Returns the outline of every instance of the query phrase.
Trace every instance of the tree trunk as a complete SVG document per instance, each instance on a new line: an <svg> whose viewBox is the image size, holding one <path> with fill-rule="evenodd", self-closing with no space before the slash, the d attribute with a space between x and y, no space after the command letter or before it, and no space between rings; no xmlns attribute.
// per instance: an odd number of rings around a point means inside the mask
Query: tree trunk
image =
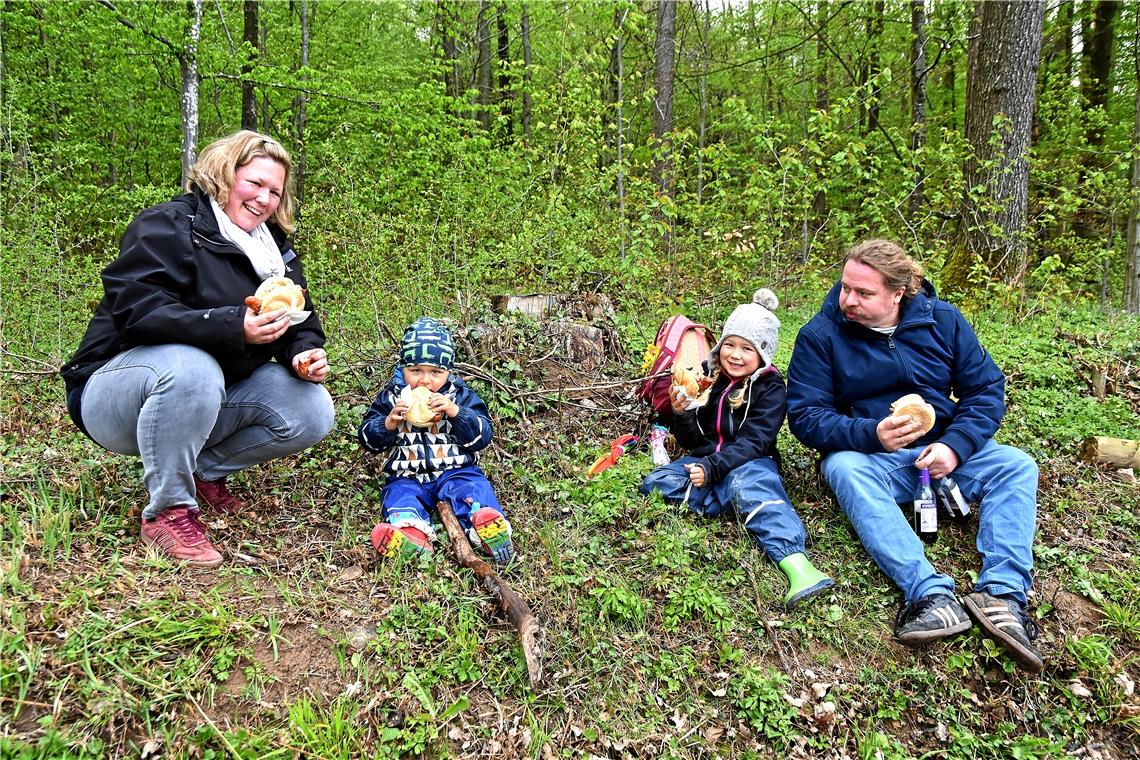
<svg viewBox="0 0 1140 760"><path fill-rule="evenodd" d="M1127 228L1126 267L1123 301L1123 307L1126 312L1140 315L1140 14L1137 13L1133 37L1133 61L1136 95L1132 146L1131 205Z"/></svg>
<svg viewBox="0 0 1140 760"><path fill-rule="evenodd" d="M295 213L299 217L303 204L305 191L306 147L305 133L307 120L307 93L302 89L297 95L294 101L296 150L293 171L295 196L297 204ZM308 8L308 0L300 0L300 28L301 34L300 67L303 71L308 68L310 36ZM299 77L303 85L308 80L307 74L303 73Z"/></svg>
<svg viewBox="0 0 1140 760"><path fill-rule="evenodd" d="M699 106L696 201L699 207L703 201L703 192L705 184L704 169L704 150L706 143L706 132L708 117L708 72L711 55L710 44L711 28L712 24L710 0L704 0L703 17L703 26L701 36L701 69L698 88Z"/></svg>
<svg viewBox="0 0 1140 760"><path fill-rule="evenodd" d="M966 138L971 148L964 168L965 190L963 217L966 252L951 263L950 286L966 288L971 262L966 256L978 256L989 269L990 276L1009 283L1020 283L1027 265L1026 229L1028 192L1028 164L1026 158L1035 103L1036 77L1042 39L1044 4L1035 2L980 2L975 5L979 32L972 44L967 86ZM981 187L980 195L972 189Z"/></svg>
<svg viewBox="0 0 1140 760"><path fill-rule="evenodd" d="M259 49L258 12L258 0L243 0L243 39L249 49L243 52L250 57L242 65L241 70L242 74L241 87L242 96L241 111L241 125L243 129L257 130L256 99L254 83L248 78L252 71L253 66L252 61Z"/></svg>
<svg viewBox="0 0 1140 760"><path fill-rule="evenodd" d="M506 21L507 8L505 2L499 4L497 16L498 32L498 39L497 56L499 69L497 98L500 105L500 114L505 117L506 134L510 135L514 129L511 121L513 96L511 88L511 75L508 28Z"/></svg>
<svg viewBox="0 0 1140 760"><path fill-rule="evenodd" d="M458 48L455 37L453 5L445 0L441 0L435 5L436 13L435 19L440 37L440 48L446 67L442 75L446 94L450 98L458 98L461 92L461 81Z"/></svg>
<svg viewBox="0 0 1140 760"><path fill-rule="evenodd" d="M653 102L653 130L659 146L658 157L654 165L654 181L662 193L672 196L673 188L673 174L669 135L673 127L673 96L675 69L675 43L676 3L672 0L657 0L654 79L656 92Z"/></svg>
<svg viewBox="0 0 1140 760"><path fill-rule="evenodd" d="M881 44L884 25L885 5L885 0L876 0L873 6L872 16L868 22L868 28L867 32L869 52L865 72L865 82L875 81L868 98L867 117L865 132L868 134L877 130L879 125L880 102L881 96L881 85L878 80L881 70Z"/></svg>
<svg viewBox="0 0 1140 760"><path fill-rule="evenodd" d="M830 6L824 2L818 2L816 6L816 48L815 55L816 79L815 108L821 112L827 111L830 105L828 73L828 53L827 20ZM821 186L814 191L812 206L816 224L822 226L827 218L827 199L825 189ZM805 257L810 255L810 251L805 251Z"/></svg>
<svg viewBox="0 0 1140 760"><path fill-rule="evenodd" d="M481 0L477 23L477 49L478 53L477 72L477 118L482 127L486 130L490 130L491 126L490 106L491 102L491 62L489 20L490 4L489 0Z"/></svg>
<svg viewBox="0 0 1140 760"><path fill-rule="evenodd" d="M1114 0L1101 0L1094 4L1094 13L1091 25L1082 22L1082 56L1081 90L1086 103L1091 108L1106 108L1109 95L1109 81L1113 44L1113 24L1120 5ZM1095 120L1087 131L1086 136L1094 154L1103 145L1104 137L1103 128Z"/></svg>
<svg viewBox="0 0 1140 760"><path fill-rule="evenodd" d="M616 130L617 182L619 209L619 217L621 226L620 235L619 251L621 260L625 262L626 254L626 238L627 234L626 225L624 187L623 100L624 74L623 56L624 34L624 23L628 13L628 9L624 9L620 17L615 15L615 21L617 28L616 49L617 53L616 114L617 123Z"/></svg>
<svg viewBox="0 0 1140 760"><path fill-rule="evenodd" d="M185 187L190 170L196 160L199 119L198 98L199 83L198 60L198 47L201 31L203 8L203 0L189 0L187 7L190 14L190 23L187 33L187 40L179 56L182 88L181 99L182 134L182 171L181 186Z"/></svg>
<svg viewBox="0 0 1140 760"><path fill-rule="evenodd" d="M531 50L529 13L528 4L523 2L521 8L520 41L523 53L523 86L522 107L523 111L521 120L524 137L529 138L531 134Z"/></svg>
<svg viewBox="0 0 1140 760"><path fill-rule="evenodd" d="M912 40L911 63L911 140L910 144L913 164L915 169L915 182L909 201L909 213L912 223L916 222L922 208L924 197L925 171L922 153L926 144L926 99L925 14L925 0L911 0L911 22Z"/></svg>

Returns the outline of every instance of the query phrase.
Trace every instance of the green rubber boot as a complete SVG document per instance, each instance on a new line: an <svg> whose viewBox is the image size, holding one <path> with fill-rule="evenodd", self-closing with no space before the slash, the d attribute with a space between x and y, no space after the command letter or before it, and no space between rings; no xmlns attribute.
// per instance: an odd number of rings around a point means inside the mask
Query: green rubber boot
<svg viewBox="0 0 1140 760"><path fill-rule="evenodd" d="M815 568L804 553L796 553L786 557L778 563L778 567L787 577L789 581L789 590L784 599L785 606L789 609L835 585L832 579Z"/></svg>

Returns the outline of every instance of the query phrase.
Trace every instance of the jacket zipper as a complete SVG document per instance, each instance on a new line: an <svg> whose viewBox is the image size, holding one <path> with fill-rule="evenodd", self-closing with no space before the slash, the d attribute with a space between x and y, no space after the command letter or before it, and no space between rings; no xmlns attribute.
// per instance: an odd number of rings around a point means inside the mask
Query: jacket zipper
<svg viewBox="0 0 1140 760"><path fill-rule="evenodd" d="M738 381L733 379L721 394L718 401L716 422L717 442L715 452L719 452L724 442L724 437L721 425L723 416L724 404L730 392Z"/></svg>

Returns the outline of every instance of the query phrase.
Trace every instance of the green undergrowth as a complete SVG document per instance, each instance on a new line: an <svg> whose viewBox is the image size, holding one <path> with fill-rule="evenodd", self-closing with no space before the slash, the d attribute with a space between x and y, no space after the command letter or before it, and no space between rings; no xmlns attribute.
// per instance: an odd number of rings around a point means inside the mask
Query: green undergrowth
<svg viewBox="0 0 1140 760"><path fill-rule="evenodd" d="M470 572L455 565L443 540L434 555L402 563L380 564L366 542L379 511L375 461L354 442L354 425L388 372L391 347L381 338L358 353L371 359L339 373L331 385L338 407L336 431L306 455L242 473L234 486L257 495L264 509L239 516L206 516L211 535L227 555L226 565L211 574L182 569L139 547L135 520L146 498L137 461L104 453L67 425L52 383L23 382L6 386L0 540L0 756L31 759L190 755L205 758L483 756L823 757L1048 758L1086 754L1085 747L1127 748L1136 742L1140 569L1133 555L1140 519L1134 482L1076 460L1076 445L1085 434L1140 437L1135 376L1138 323L1077 308L1011 325L1001 313L972 315L979 334L1007 375L1010 410L1000 436L1035 453L1042 470L1033 611L1048 664L1040 677L1025 674L978 630L912 651L891 638L898 596L865 553L817 475L815 455L781 432L785 484L805 523L812 560L838 581L835 590L793 611L782 608L785 580L731 516L708 519L636 492L652 464L638 449L591 481L582 473L612 438L638 424L632 416L563 416L557 398L546 397L523 352L472 379L495 413L496 445L483 462L511 515L520 556L503 574L543 622L545 682L531 690L518 637ZM928 556L967 589L979 571L974 522L945 525ZM778 364L785 365L798 327L810 316L821 293L806 286L786 291ZM668 309L617 318L632 373L645 335ZM540 356L551 350L534 323L490 316L484 323ZM714 325L748 292L720 293L715 304L678 304ZM1108 377L1103 401L1087 382L1093 367Z"/></svg>

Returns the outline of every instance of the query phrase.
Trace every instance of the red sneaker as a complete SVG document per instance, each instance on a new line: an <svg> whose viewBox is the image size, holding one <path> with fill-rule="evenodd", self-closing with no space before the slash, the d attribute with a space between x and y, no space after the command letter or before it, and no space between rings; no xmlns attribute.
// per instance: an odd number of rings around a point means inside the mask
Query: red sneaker
<svg viewBox="0 0 1140 760"><path fill-rule="evenodd" d="M170 508L160 514L154 520L143 520L141 524L141 539L144 544L154 545L163 554L196 567L211 568L219 566L222 562L222 555L212 546L207 537L205 527L199 519L199 511L197 507L184 505Z"/></svg>
<svg viewBox="0 0 1140 760"><path fill-rule="evenodd" d="M227 513L238 513L247 509L248 504L231 493L226 486L225 477L212 481L203 481L195 475L194 479L197 500L202 507Z"/></svg>

